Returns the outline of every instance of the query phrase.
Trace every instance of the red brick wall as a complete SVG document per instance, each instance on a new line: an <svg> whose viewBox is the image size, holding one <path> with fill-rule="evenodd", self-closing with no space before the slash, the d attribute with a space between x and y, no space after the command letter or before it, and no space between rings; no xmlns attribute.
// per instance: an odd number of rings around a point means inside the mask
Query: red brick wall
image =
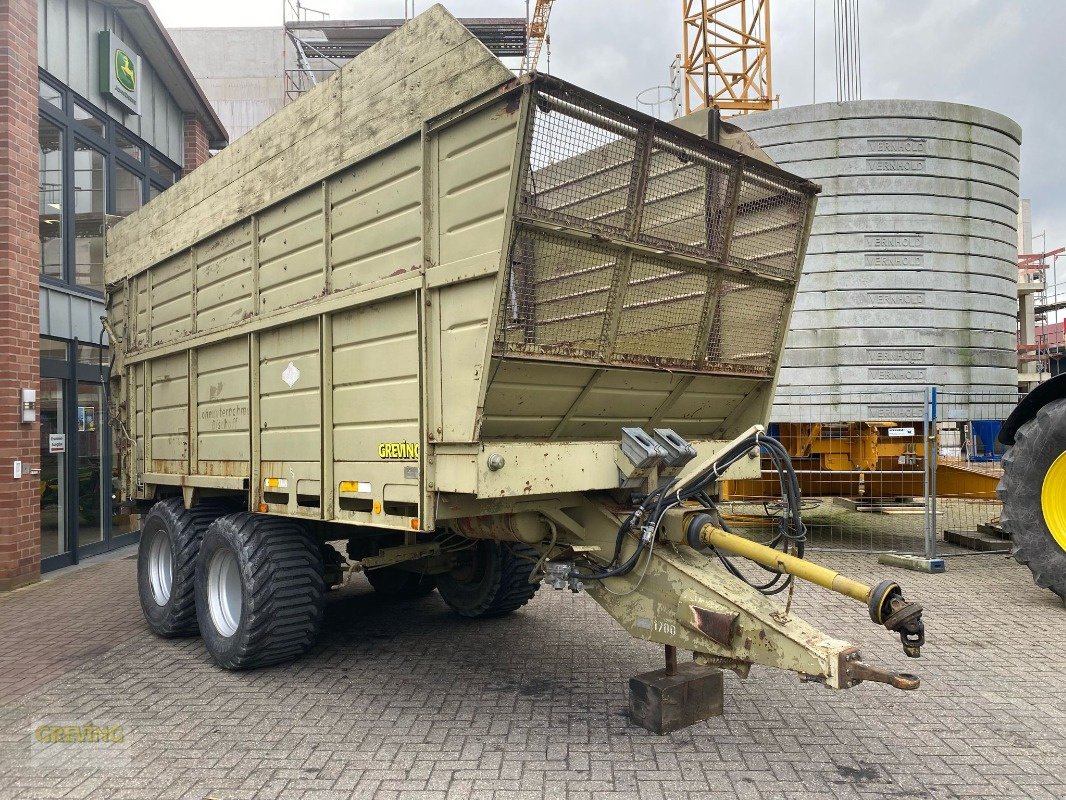
<svg viewBox="0 0 1066 800"><path fill-rule="evenodd" d="M187 113L184 117L184 151L183 174L188 175L192 170L206 162L210 156L206 131L202 121L197 116Z"/></svg>
<svg viewBox="0 0 1066 800"><path fill-rule="evenodd" d="M19 389L39 389L39 295L37 59L37 0L0 0L0 365L0 495L0 591L29 582L40 574L39 478L28 471L40 466L39 424L19 423ZM24 477L18 480L13 479L13 461L24 461Z"/></svg>

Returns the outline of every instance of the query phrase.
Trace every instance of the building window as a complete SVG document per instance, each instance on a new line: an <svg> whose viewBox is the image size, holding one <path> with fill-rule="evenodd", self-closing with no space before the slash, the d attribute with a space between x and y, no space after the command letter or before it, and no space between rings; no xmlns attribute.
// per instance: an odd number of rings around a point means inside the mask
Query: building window
<svg viewBox="0 0 1066 800"><path fill-rule="evenodd" d="M153 180L160 183L164 186L169 186L174 182L176 173L174 167L159 159L153 156L149 158Z"/></svg>
<svg viewBox="0 0 1066 800"><path fill-rule="evenodd" d="M102 290L103 284L104 239L107 192L105 155L81 141L75 141L73 182L74 188L75 243L74 269L75 284L81 287Z"/></svg>
<svg viewBox="0 0 1066 800"><path fill-rule="evenodd" d="M40 209L41 278L96 293L103 292L104 236L108 225L133 212L174 183L180 167L42 70L39 83Z"/></svg>
<svg viewBox="0 0 1066 800"><path fill-rule="evenodd" d="M57 110L63 111L62 93L57 89L41 79L39 82L39 96L42 101L56 107Z"/></svg>
<svg viewBox="0 0 1066 800"><path fill-rule="evenodd" d="M63 166L63 135L58 127L42 119L39 128L39 210L40 260L42 274L61 280L63 276L64 225L63 208L64 195Z"/></svg>
<svg viewBox="0 0 1066 800"><path fill-rule="evenodd" d="M116 165L116 191L115 214L122 216L127 216L143 206L143 177L134 173L122 165Z"/></svg>
<svg viewBox="0 0 1066 800"><path fill-rule="evenodd" d="M46 571L72 563L75 552L80 557L110 549L132 539L138 527L128 510L115 506L117 474L116 444L107 424L105 392L110 356L108 348L89 343L40 337L41 377L38 399L40 420L40 480L42 568Z"/></svg>
<svg viewBox="0 0 1066 800"><path fill-rule="evenodd" d="M66 341L44 337L40 338L40 358L55 361L66 361L68 357Z"/></svg>
<svg viewBox="0 0 1066 800"><path fill-rule="evenodd" d="M107 117L104 115L91 110L79 102L74 102L73 105L74 112L72 117L101 138L106 138L106 133Z"/></svg>
<svg viewBox="0 0 1066 800"><path fill-rule="evenodd" d="M142 150L141 146L120 132L116 131L115 136L115 143L117 148L127 156L138 161L142 161Z"/></svg>

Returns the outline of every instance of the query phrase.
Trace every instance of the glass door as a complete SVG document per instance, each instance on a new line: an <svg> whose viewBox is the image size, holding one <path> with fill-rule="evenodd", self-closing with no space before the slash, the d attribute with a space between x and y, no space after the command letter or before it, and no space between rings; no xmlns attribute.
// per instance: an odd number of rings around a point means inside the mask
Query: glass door
<svg viewBox="0 0 1066 800"><path fill-rule="evenodd" d="M42 570L47 571L75 563L82 558L135 542L138 535L137 519L128 510L116 508L113 492L117 462L112 459L113 442L108 430L105 385L109 352L100 346L41 337L41 386L39 400L41 427L40 461L41 543Z"/></svg>
<svg viewBox="0 0 1066 800"><path fill-rule="evenodd" d="M67 506L66 455L67 438L63 397L63 380L42 376L38 404L41 426L40 465L41 560L68 553L66 515Z"/></svg>
<svg viewBox="0 0 1066 800"><path fill-rule="evenodd" d="M104 448L103 443L103 390L101 384L78 381L77 386L77 398L75 417L77 447L76 454L77 498L77 542L79 549L104 541L103 506L101 492Z"/></svg>

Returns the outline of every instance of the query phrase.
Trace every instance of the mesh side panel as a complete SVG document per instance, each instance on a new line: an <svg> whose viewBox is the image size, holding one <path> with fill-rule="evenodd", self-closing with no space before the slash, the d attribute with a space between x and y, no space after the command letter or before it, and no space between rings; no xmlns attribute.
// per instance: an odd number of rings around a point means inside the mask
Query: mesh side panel
<svg viewBox="0 0 1066 800"><path fill-rule="evenodd" d="M748 284L732 280L723 281L708 345L706 365L715 371L739 372L770 375L772 370L784 320L784 313L790 294L781 288Z"/></svg>
<svg viewBox="0 0 1066 800"><path fill-rule="evenodd" d="M506 303L501 315L503 327L497 337L497 347L511 352L588 359L596 359L601 351L601 339L612 280L620 253L588 243L547 235L536 235L526 232L518 237L513 247Z"/></svg>
<svg viewBox="0 0 1066 800"><path fill-rule="evenodd" d="M521 210L525 215L617 235L625 231L630 212L630 196L636 152L636 129L617 121L574 109L568 104L542 97L536 107Z"/></svg>
<svg viewBox="0 0 1066 800"><path fill-rule="evenodd" d="M697 342L700 325L710 303L710 278L707 272L686 272L661 261L637 257L632 266L613 346L614 360L627 363L642 363L657 366L674 366L693 369L704 356Z"/></svg>
<svg viewBox="0 0 1066 800"><path fill-rule="evenodd" d="M639 240L644 243L661 246L672 251L696 255L715 260L722 259L728 203L732 193L732 170L728 162L692 152L657 138L653 144L649 159L649 173L645 195Z"/></svg>
<svg viewBox="0 0 1066 800"><path fill-rule="evenodd" d="M507 297L495 343L497 354L519 354L595 362L608 365L671 368L770 377L790 289L721 279L717 272L698 266L684 267L664 259L640 255L628 260L623 249L540 231L522 229L513 246Z"/></svg>
<svg viewBox="0 0 1066 800"><path fill-rule="evenodd" d="M757 273L794 280L798 278L798 249L806 208L809 201L802 192L781 182L745 170L742 177L730 251L730 260L753 268Z"/></svg>
<svg viewBox="0 0 1066 800"><path fill-rule="evenodd" d="M495 343L495 353L615 366L651 367L770 378L783 341L783 316L795 290L804 226L814 191L809 183L576 89L545 79L534 86L514 238Z"/></svg>

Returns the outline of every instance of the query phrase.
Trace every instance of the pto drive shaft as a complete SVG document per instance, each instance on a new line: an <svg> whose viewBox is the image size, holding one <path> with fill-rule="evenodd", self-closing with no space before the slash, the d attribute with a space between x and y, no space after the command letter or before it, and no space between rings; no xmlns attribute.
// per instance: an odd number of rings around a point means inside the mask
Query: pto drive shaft
<svg viewBox="0 0 1066 800"><path fill-rule="evenodd" d="M705 514L693 514L684 527L688 544L697 549L707 547L746 558L767 568L797 577L866 604L873 621L900 635L906 656L917 658L924 643L924 625L922 621L922 606L906 601L898 584L886 580L873 587L846 577L832 570L803 559L730 533L715 526L711 517Z"/></svg>

